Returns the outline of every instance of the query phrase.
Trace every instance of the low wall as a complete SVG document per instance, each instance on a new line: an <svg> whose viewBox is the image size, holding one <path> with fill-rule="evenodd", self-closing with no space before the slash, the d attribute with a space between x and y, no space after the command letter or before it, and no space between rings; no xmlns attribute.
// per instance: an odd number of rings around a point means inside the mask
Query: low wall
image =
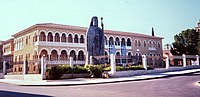
<svg viewBox="0 0 200 97"><path fill-rule="evenodd" d="M121 77L126 77L140 75L150 74L159 73L169 72L176 71L184 70L191 69L195 69L200 68L200 66L198 65L193 65L195 66L180 67L172 67L168 69L162 68L163 69L148 70L135 70L121 71L117 71L114 75L112 74L107 74L111 77L116 77L114 78Z"/></svg>
<svg viewBox="0 0 200 97"><path fill-rule="evenodd" d="M41 74L28 74L24 75L5 75L4 78L7 79L21 80L25 80L36 81L42 80L42 78Z"/></svg>
<svg viewBox="0 0 200 97"><path fill-rule="evenodd" d="M90 76L90 74L88 73L85 73L81 74L63 74L62 78L61 76L62 79L75 78L89 78Z"/></svg>
<svg viewBox="0 0 200 97"><path fill-rule="evenodd" d="M4 74L2 73L0 73L0 79L3 79L4 78Z"/></svg>

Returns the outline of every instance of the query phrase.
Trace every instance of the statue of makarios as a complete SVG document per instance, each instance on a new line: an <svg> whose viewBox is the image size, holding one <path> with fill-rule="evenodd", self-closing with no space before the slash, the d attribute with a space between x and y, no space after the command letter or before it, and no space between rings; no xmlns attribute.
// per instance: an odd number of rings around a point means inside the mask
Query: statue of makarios
<svg viewBox="0 0 200 97"><path fill-rule="evenodd" d="M95 17L92 17L90 25L86 34L87 38L87 47L86 62L86 66L89 62L89 64L93 63L91 64L98 64L102 63L103 60L101 59L96 59L95 56L100 56L104 55L104 28L103 21L102 23L103 18L101 18L101 24L102 28L98 27L98 17L94 16ZM89 61L91 61L90 56L94 57L92 58L92 62Z"/></svg>

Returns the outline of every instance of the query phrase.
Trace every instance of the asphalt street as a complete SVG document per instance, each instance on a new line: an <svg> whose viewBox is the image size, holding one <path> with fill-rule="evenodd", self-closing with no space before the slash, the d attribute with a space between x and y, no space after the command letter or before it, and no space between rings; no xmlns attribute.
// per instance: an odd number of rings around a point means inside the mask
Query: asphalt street
<svg viewBox="0 0 200 97"><path fill-rule="evenodd" d="M200 87L196 86L195 87L195 82L200 81L200 73L192 73L194 74L190 74L184 75L171 77L156 79L137 81L120 82L116 83L97 84L87 85L66 86L19 86L8 84L6 84L0 83L0 97L200 97Z"/></svg>

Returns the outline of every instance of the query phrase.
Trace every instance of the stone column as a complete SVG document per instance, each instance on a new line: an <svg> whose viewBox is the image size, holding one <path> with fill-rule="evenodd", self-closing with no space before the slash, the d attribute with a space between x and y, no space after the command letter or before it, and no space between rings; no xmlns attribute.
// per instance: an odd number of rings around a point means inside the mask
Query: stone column
<svg viewBox="0 0 200 97"><path fill-rule="evenodd" d="M182 55L183 59L183 67L186 67L186 55L184 54Z"/></svg>
<svg viewBox="0 0 200 97"><path fill-rule="evenodd" d="M90 65L93 65L93 57L91 56L88 58L90 59L89 62Z"/></svg>
<svg viewBox="0 0 200 97"><path fill-rule="evenodd" d="M197 64L195 65L200 65L199 62L199 57L200 56L196 55L196 60Z"/></svg>
<svg viewBox="0 0 200 97"><path fill-rule="evenodd" d="M7 74L7 70L6 61L3 61L3 74L6 75Z"/></svg>
<svg viewBox="0 0 200 97"><path fill-rule="evenodd" d="M45 63L46 59L45 56L42 56L41 59L41 72L42 80L45 79L46 79L46 74L45 76L46 70L46 61Z"/></svg>
<svg viewBox="0 0 200 97"><path fill-rule="evenodd" d="M23 73L24 75L28 73L27 71L29 70L27 70L28 64L26 59L25 58L23 65Z"/></svg>
<svg viewBox="0 0 200 97"><path fill-rule="evenodd" d="M142 55L142 63L145 70L147 70L147 60L146 55Z"/></svg>
<svg viewBox="0 0 200 97"><path fill-rule="evenodd" d="M111 69L110 73L113 74L115 74L116 70L116 67L115 58L114 54L110 54L110 57Z"/></svg>
<svg viewBox="0 0 200 97"><path fill-rule="evenodd" d="M68 58L70 59L70 62L69 63L71 68L75 67L74 66L73 61L73 57Z"/></svg>
<svg viewBox="0 0 200 97"><path fill-rule="evenodd" d="M169 69L169 56L167 55L165 55L166 59L165 63L166 65L166 69Z"/></svg>

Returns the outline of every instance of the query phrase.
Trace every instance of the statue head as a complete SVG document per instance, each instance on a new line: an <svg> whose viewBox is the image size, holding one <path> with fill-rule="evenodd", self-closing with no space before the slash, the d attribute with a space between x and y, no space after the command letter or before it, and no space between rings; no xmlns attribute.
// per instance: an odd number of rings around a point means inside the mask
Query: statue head
<svg viewBox="0 0 200 97"><path fill-rule="evenodd" d="M90 28L92 26L98 27L98 17L97 16L93 16L90 24Z"/></svg>

